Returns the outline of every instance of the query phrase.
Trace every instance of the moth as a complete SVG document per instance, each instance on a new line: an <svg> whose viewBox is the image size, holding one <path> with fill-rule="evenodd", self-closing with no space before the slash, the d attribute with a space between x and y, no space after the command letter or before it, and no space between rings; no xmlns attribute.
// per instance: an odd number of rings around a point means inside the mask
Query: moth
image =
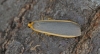
<svg viewBox="0 0 100 54"><path fill-rule="evenodd" d="M28 23L28 27L37 32L42 33L49 35L51 35L61 37L70 38L77 37L81 35L81 29L79 24L72 21L66 20L38 20L40 21L36 21L30 22Z"/></svg>

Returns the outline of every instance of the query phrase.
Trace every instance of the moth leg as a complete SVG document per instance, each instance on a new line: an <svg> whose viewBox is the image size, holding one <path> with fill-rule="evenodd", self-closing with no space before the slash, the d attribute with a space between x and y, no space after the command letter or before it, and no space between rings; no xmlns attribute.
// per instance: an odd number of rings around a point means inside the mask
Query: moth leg
<svg viewBox="0 0 100 54"><path fill-rule="evenodd" d="M44 20L45 19L44 15L41 15L40 18L40 20Z"/></svg>
<svg viewBox="0 0 100 54"><path fill-rule="evenodd" d="M40 20L44 20L44 16L43 18L42 16Z"/></svg>
<svg viewBox="0 0 100 54"><path fill-rule="evenodd" d="M48 18L48 20L55 20L52 18Z"/></svg>
<svg viewBox="0 0 100 54"><path fill-rule="evenodd" d="M49 34L45 34L47 36L51 36Z"/></svg>
<svg viewBox="0 0 100 54"><path fill-rule="evenodd" d="M39 35L39 32L34 32L38 35Z"/></svg>
<svg viewBox="0 0 100 54"><path fill-rule="evenodd" d="M46 16L47 20L56 20L52 18L53 17L47 16L47 18Z"/></svg>
<svg viewBox="0 0 100 54"><path fill-rule="evenodd" d="M32 36L34 33L34 31L32 31L30 35L32 38Z"/></svg>
<svg viewBox="0 0 100 54"><path fill-rule="evenodd" d="M32 31L31 34L32 36L34 33L34 31Z"/></svg>
<svg viewBox="0 0 100 54"><path fill-rule="evenodd" d="M41 16L41 20L56 20L52 18L53 17L47 16Z"/></svg>
<svg viewBox="0 0 100 54"><path fill-rule="evenodd" d="M33 35L35 33L37 35L39 35L39 32L34 31L30 34Z"/></svg>

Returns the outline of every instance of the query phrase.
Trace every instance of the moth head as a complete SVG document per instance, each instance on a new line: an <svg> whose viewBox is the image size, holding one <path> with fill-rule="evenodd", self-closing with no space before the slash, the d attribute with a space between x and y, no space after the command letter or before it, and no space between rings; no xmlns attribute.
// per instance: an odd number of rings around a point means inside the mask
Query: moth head
<svg viewBox="0 0 100 54"><path fill-rule="evenodd" d="M28 24L28 28L32 28L33 22L29 22Z"/></svg>

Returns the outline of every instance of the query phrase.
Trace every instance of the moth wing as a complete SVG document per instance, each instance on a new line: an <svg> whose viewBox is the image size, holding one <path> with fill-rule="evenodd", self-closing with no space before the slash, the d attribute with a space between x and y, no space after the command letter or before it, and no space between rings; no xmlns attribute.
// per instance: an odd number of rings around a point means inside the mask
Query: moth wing
<svg viewBox="0 0 100 54"><path fill-rule="evenodd" d="M62 36L66 37L69 36L80 36L81 35L81 31L80 26L76 23L71 22L67 21L69 22L65 21L67 22L59 21L54 21L50 20L52 21L35 21L33 26L35 30L39 31L37 32L46 33L51 35Z"/></svg>

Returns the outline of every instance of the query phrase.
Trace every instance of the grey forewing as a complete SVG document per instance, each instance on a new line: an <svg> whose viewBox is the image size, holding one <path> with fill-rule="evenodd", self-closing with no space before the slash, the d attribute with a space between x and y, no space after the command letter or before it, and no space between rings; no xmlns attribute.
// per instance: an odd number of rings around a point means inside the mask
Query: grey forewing
<svg viewBox="0 0 100 54"><path fill-rule="evenodd" d="M38 21L34 22L34 26L33 24L35 30L36 29L43 31L57 34L64 35L68 35L77 36L81 35L81 31L79 26L78 25L71 22L64 22L50 21Z"/></svg>

